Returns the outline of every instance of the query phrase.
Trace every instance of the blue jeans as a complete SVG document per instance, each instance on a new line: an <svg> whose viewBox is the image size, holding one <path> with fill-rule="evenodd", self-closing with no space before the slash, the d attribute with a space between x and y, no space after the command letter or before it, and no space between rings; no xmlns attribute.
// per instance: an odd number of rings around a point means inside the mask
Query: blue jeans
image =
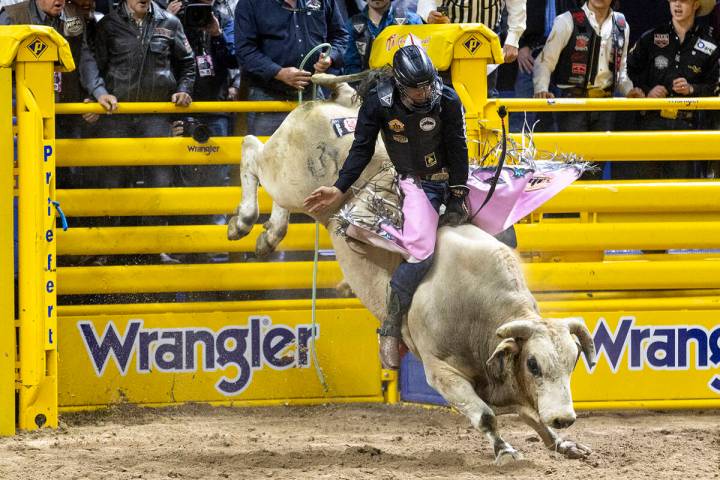
<svg viewBox="0 0 720 480"><path fill-rule="evenodd" d="M269 136L274 133L290 112L250 112L247 117L248 125L248 133L252 135L261 136ZM279 95L273 95L263 90L256 87L250 87L248 94L248 101L282 101L287 99Z"/></svg>

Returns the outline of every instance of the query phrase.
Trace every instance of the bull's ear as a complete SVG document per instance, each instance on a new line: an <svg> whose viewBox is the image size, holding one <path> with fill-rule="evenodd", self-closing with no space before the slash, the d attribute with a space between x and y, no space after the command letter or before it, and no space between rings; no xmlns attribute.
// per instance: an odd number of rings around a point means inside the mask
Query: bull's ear
<svg viewBox="0 0 720 480"><path fill-rule="evenodd" d="M505 371L511 357L519 352L520 348L514 338L507 338L500 342L491 356L486 363L489 375L497 381L501 381L505 375Z"/></svg>

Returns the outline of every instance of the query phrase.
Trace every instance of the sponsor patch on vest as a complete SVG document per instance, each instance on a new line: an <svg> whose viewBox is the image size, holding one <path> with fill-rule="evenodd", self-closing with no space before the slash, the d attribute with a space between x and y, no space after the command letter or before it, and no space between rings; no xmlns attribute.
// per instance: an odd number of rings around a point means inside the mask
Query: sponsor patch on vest
<svg viewBox="0 0 720 480"><path fill-rule="evenodd" d="M694 65L689 65L688 69L689 68L694 74L700 74L702 71L702 67Z"/></svg>
<svg viewBox="0 0 720 480"><path fill-rule="evenodd" d="M657 56L654 61L655 67L656 69L661 70L666 69L669 65L669 60L667 57L663 56Z"/></svg>
<svg viewBox="0 0 720 480"><path fill-rule="evenodd" d="M308 0L306 4L307 8L311 10L316 10L314 11L320 10L321 6L320 0Z"/></svg>
<svg viewBox="0 0 720 480"><path fill-rule="evenodd" d="M435 152L433 152L424 156L426 157L424 157L426 167L432 167L436 165L437 164L437 160L435 154Z"/></svg>
<svg viewBox="0 0 720 480"><path fill-rule="evenodd" d="M173 34L172 30L164 28L158 27L156 27L153 31L153 35L156 35L171 39L173 38Z"/></svg>
<svg viewBox="0 0 720 480"><path fill-rule="evenodd" d="M85 24L82 18L78 16L74 16L72 17L66 17L63 28L64 36L69 37L75 37L80 35L83 33Z"/></svg>
<svg viewBox="0 0 720 480"><path fill-rule="evenodd" d="M587 67L588 66L583 63L572 63L571 67L571 71L573 75L585 75L587 71Z"/></svg>
<svg viewBox="0 0 720 480"><path fill-rule="evenodd" d="M575 51L587 51L590 38L586 35L577 35L575 43Z"/></svg>
<svg viewBox="0 0 720 480"><path fill-rule="evenodd" d="M395 134L393 135L392 136L393 140L399 143L408 143L409 140L408 139L405 135Z"/></svg>
<svg viewBox="0 0 720 480"><path fill-rule="evenodd" d="M657 33L655 34L654 35L654 40L653 38L654 45L660 48L664 48L668 46L669 44L670 37L669 33L667 34L661 34Z"/></svg>
<svg viewBox="0 0 720 480"><path fill-rule="evenodd" d="M337 137L341 137L354 132L356 128L357 117L348 117L344 118L336 118L331 120L331 124L332 128Z"/></svg>
<svg viewBox="0 0 720 480"><path fill-rule="evenodd" d="M362 33L365 28L365 24L360 22L356 23L353 23L353 27L355 31L359 34Z"/></svg>
<svg viewBox="0 0 720 480"><path fill-rule="evenodd" d="M717 49L716 45L706 40L698 39L695 44L694 49L703 53L710 55Z"/></svg>
<svg viewBox="0 0 720 480"><path fill-rule="evenodd" d="M395 132L403 132L405 129L405 125L398 119L394 119L390 121L389 120L388 125L389 129Z"/></svg>
<svg viewBox="0 0 720 480"><path fill-rule="evenodd" d="M434 118L430 117L425 117L420 120L419 126L421 130L428 132L433 130L436 126L436 121Z"/></svg>
<svg viewBox="0 0 720 480"><path fill-rule="evenodd" d="M362 56L364 56L366 52L367 43L366 42L356 41L355 43L359 54Z"/></svg>

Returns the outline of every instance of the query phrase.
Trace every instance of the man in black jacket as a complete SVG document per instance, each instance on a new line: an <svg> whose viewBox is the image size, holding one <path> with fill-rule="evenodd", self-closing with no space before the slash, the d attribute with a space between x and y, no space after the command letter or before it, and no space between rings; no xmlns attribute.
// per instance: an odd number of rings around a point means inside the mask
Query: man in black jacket
<svg viewBox="0 0 720 480"><path fill-rule="evenodd" d="M467 194L468 158L463 107L455 91L442 83L430 59L420 46L410 45L398 49L393 60L393 78L382 80L365 97L358 115L353 145L334 186L317 188L304 202L310 213L319 212L336 203L358 178L373 156L378 134L381 133L390 159L401 179L408 179L423 190L428 199L405 195L403 211L418 211L408 205L408 201L428 201L437 212L444 203L446 207L445 213L439 218L439 225L460 225L468 220L468 211L465 201ZM403 261L394 272L390 282L387 315L380 330L380 352L383 366L395 369L399 367L399 342L403 317L410 307L414 293L432 264L432 254L413 263ZM425 232L428 225L434 229L428 235L434 235L438 224L436 216L433 220L405 215L404 227Z"/></svg>
<svg viewBox="0 0 720 480"><path fill-rule="evenodd" d="M179 106L190 105L195 78L195 68L193 54L180 22L177 18L149 0L125 0L99 22L96 40L96 56L98 65L110 91L122 102L172 102ZM165 115L123 115L112 117L112 121L105 121L103 132L106 136L127 138L138 137L166 137L171 135L170 121ZM144 174L144 187L167 187L173 183L173 167L146 167Z"/></svg>

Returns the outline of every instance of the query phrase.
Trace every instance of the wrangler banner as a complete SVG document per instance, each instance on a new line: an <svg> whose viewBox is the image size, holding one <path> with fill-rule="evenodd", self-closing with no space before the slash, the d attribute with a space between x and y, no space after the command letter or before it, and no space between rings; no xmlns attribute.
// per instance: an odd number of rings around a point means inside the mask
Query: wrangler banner
<svg viewBox="0 0 720 480"><path fill-rule="evenodd" d="M225 312L124 315L98 315L86 317L61 317L60 330L59 402L62 407L102 405L125 401L146 404L162 404L180 402L214 402L230 404L311 403L329 401L382 401L376 334L377 322L365 309L319 310L316 331L317 366L313 354L313 328L309 311L274 310L267 313ZM319 366L328 388L326 393L315 369Z"/></svg>

